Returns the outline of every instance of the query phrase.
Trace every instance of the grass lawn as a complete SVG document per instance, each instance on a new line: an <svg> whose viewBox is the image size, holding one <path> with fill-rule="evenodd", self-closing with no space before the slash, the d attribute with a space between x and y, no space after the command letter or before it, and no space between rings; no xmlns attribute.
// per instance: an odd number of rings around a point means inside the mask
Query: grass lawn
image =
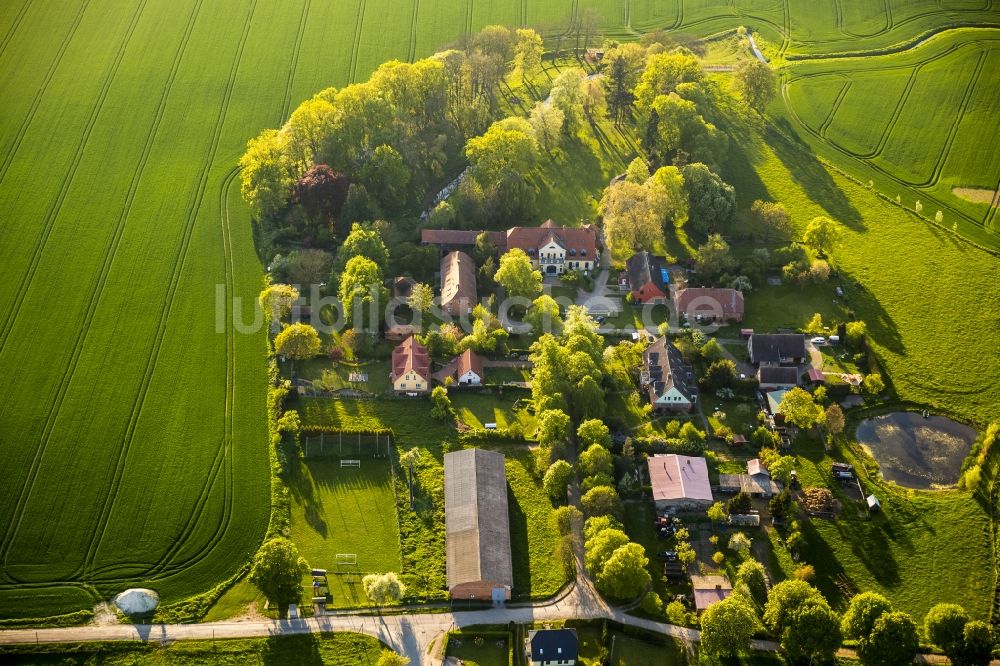
<svg viewBox="0 0 1000 666"><path fill-rule="evenodd" d="M445 656L460 659L462 663L468 666L508 666L510 658L511 642L508 637L502 637L496 634L481 635L474 632L463 631L450 634L447 651Z"/></svg>
<svg viewBox="0 0 1000 666"><path fill-rule="evenodd" d="M502 397L494 393L483 393L455 390L450 392L452 404L456 411L459 421L475 429L482 429L485 423L496 423L499 428L506 428L516 422L520 424L525 435L531 436L536 427L536 418L527 409L520 406L514 410L514 405L520 400L530 399L530 391L505 388ZM522 371L514 369L516 373Z"/></svg>
<svg viewBox="0 0 1000 666"><path fill-rule="evenodd" d="M840 322L849 320L849 306L836 296L834 284L811 284L800 287L796 284L785 283L779 286L768 285L762 286L745 295L745 305L746 311L743 321L738 325L731 328L732 333L737 334L740 328L751 328L758 332L770 332L781 328L798 329L804 327L817 311L821 314L824 324L828 326ZM746 348L744 344L742 358L746 358Z"/></svg>
<svg viewBox="0 0 1000 666"><path fill-rule="evenodd" d="M505 382L530 382L532 378L532 373L530 368L500 368L492 367L486 370L487 375L486 380L491 384L501 384Z"/></svg>
<svg viewBox="0 0 1000 666"><path fill-rule="evenodd" d="M7 664L36 664L97 663L110 666L169 664L191 666L224 664L238 666L246 664L323 664L327 666L374 666L383 647L379 640L367 635L348 633L322 633L262 638L207 641L180 641L164 645L154 642L97 643L37 645L10 647L0 646L0 660Z"/></svg>
<svg viewBox="0 0 1000 666"><path fill-rule="evenodd" d="M325 377L328 384L325 388L329 390L354 389L377 395L392 395L391 372L391 361L387 360L371 361L359 366L331 362L325 358L318 358L296 362L293 374L296 378L319 382ZM365 381L351 381L351 376L355 373L368 376ZM282 368L285 377L289 377L289 364L285 363Z"/></svg>
<svg viewBox="0 0 1000 666"><path fill-rule="evenodd" d="M264 596L244 577L225 592L209 610L203 620L209 622L225 620L245 613L251 605L262 607L264 602Z"/></svg>
<svg viewBox="0 0 1000 666"><path fill-rule="evenodd" d="M852 354L842 346L822 346L818 348L823 356L823 372L846 374L856 374L860 373L858 366L854 362L852 358Z"/></svg>
<svg viewBox="0 0 1000 666"><path fill-rule="evenodd" d="M335 575L335 553L353 553L357 555L358 574L401 571L399 528L396 513L396 497L393 491L392 476L388 460L363 457L360 468L341 468L339 459L315 459L300 461L291 477L290 486L292 502L291 537L310 566L328 570L332 606L356 606L366 603L359 579ZM311 585L311 577L304 576L304 585ZM311 597L311 587L303 595Z"/></svg>
<svg viewBox="0 0 1000 666"><path fill-rule="evenodd" d="M680 644L672 639L666 638L661 642L653 643L619 632L612 632L609 644L609 665L614 666L682 666L687 663L686 654Z"/></svg>
<svg viewBox="0 0 1000 666"><path fill-rule="evenodd" d="M434 443L456 438L455 427L431 418L429 397L411 398L363 400L344 400L325 398L303 398L297 404L304 424L315 425L326 425L347 430L388 428L393 430L397 444Z"/></svg>
<svg viewBox="0 0 1000 666"><path fill-rule="evenodd" d="M901 488L892 484L866 482L867 492L875 492L882 505L882 512L870 518L865 510L833 488L845 506L838 520L800 520L807 543L803 558L817 568L816 584L833 604L843 606L845 601L833 582L843 573L858 590L875 590L885 595L900 609L920 619L933 604L941 602L960 603L975 616L985 617L992 599L990 538L987 515L970 494L953 490L918 491ZM832 458L819 444L797 441L793 446L803 487L827 485L831 460L848 460L863 470L863 461L839 444ZM789 558L778 557L785 575L791 575Z"/></svg>

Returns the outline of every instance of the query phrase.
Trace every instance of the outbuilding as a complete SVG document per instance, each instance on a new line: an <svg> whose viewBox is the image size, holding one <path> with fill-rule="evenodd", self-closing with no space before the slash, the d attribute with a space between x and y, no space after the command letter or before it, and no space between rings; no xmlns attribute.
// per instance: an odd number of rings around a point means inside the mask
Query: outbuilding
<svg viewBox="0 0 1000 666"><path fill-rule="evenodd" d="M507 487L504 456L496 452L474 448L446 453L444 457L447 585L453 599L471 599L500 602L510 599L513 582Z"/></svg>
<svg viewBox="0 0 1000 666"><path fill-rule="evenodd" d="M647 459L648 468L654 502L658 510L670 508L697 510L705 509L712 504L713 498L706 459L702 457L695 457L672 454L657 454Z"/></svg>

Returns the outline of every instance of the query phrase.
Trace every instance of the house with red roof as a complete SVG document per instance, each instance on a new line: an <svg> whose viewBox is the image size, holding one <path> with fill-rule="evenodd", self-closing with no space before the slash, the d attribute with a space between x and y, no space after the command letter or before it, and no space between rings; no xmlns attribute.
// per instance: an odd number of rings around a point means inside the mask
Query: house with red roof
<svg viewBox="0 0 1000 666"><path fill-rule="evenodd" d="M457 386L481 386L484 379L485 359L471 350L467 350L455 358L432 376L439 383L445 384L451 378L452 383Z"/></svg>
<svg viewBox="0 0 1000 666"><path fill-rule="evenodd" d="M677 290L674 297L676 310L679 315L694 320L702 321L735 322L742 321L744 314L744 296L739 290L724 288L689 288Z"/></svg>
<svg viewBox="0 0 1000 666"><path fill-rule="evenodd" d="M470 314L477 301L476 266L471 257L462 251L453 251L443 258L440 265L441 292L440 303L441 309L453 316L458 316Z"/></svg>
<svg viewBox="0 0 1000 666"><path fill-rule="evenodd" d="M431 373L430 368L430 359L427 347L419 343L414 336L410 336L394 349L392 355L392 370L391 377L394 391L399 394L427 394L430 390Z"/></svg>
<svg viewBox="0 0 1000 666"><path fill-rule="evenodd" d="M631 256L626 262L626 267L622 277L622 285L625 290L631 293L633 303L641 304L654 303L665 303L669 298L669 288L670 276L665 259L651 254L647 251L642 251Z"/></svg>
<svg viewBox="0 0 1000 666"><path fill-rule="evenodd" d="M679 509L692 510L706 509L713 503L713 498L706 459L702 457L695 457L673 454L657 454L648 458L647 462L654 503L658 510L674 507Z"/></svg>

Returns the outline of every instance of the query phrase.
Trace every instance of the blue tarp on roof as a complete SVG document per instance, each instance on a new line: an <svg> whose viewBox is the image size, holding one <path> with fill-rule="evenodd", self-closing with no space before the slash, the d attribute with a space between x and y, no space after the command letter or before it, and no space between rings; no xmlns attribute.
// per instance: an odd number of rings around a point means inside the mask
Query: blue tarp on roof
<svg viewBox="0 0 1000 666"><path fill-rule="evenodd" d="M669 285L670 279L669 271L665 268L661 267L660 271L661 275L662 282Z"/></svg>

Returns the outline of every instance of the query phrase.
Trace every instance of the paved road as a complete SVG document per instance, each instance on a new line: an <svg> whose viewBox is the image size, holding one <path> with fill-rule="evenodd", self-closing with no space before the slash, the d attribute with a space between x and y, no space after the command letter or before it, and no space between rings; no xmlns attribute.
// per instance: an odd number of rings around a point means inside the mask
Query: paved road
<svg viewBox="0 0 1000 666"><path fill-rule="evenodd" d="M623 610L611 608L600 598L589 584L577 585L567 595L555 602L537 606L442 613L417 613L368 617L352 615L336 615L281 621L227 622L169 625L121 625L12 630L0 631L0 644L80 642L87 641L146 641L169 642L180 640L204 640L301 634L331 631L349 631L372 635L411 659L412 664L435 665L440 662L427 651L441 634L451 629L477 624L527 623L571 619L610 619L688 641L697 641L699 632L692 629L630 617ZM775 649L775 644L761 643L762 649Z"/></svg>

